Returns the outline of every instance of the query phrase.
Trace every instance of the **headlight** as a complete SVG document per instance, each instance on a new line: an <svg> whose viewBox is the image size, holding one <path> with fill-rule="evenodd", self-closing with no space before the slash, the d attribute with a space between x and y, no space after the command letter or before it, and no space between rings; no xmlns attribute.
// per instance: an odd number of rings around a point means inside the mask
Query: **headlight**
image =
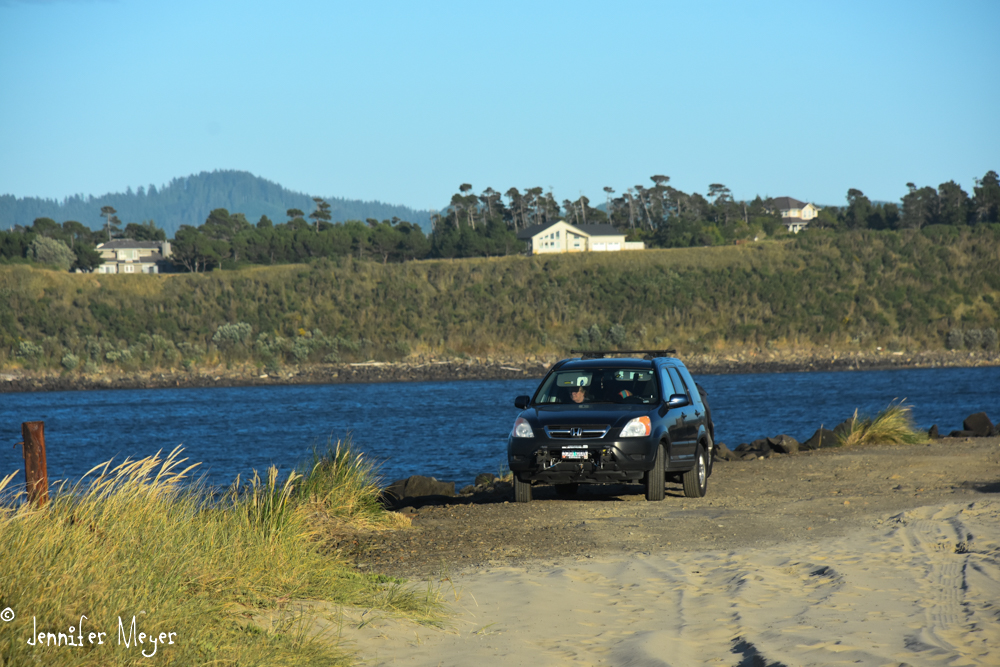
<svg viewBox="0 0 1000 667"><path fill-rule="evenodd" d="M533 430L527 420L520 416L515 422L512 432L512 436L524 438L534 438Z"/></svg>
<svg viewBox="0 0 1000 667"><path fill-rule="evenodd" d="M650 435L651 431L651 423L649 417L643 416L629 421L622 430L620 437L641 437Z"/></svg>

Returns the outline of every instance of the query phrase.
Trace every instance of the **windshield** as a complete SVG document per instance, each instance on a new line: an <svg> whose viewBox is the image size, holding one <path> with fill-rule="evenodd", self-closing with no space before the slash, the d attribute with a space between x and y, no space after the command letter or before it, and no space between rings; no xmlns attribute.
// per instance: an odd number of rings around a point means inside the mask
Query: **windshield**
<svg viewBox="0 0 1000 667"><path fill-rule="evenodd" d="M659 402L659 393L652 369L617 368L616 367L558 371L549 375L543 383L536 396L535 404L569 404L614 403L648 404Z"/></svg>

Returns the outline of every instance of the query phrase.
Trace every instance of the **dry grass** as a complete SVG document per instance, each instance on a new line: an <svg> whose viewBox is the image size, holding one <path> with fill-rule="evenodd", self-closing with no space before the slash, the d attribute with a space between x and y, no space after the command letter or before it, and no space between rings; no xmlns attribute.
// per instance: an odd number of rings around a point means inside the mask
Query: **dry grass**
<svg viewBox="0 0 1000 667"><path fill-rule="evenodd" d="M220 500L186 482L191 470L177 449L165 457L158 456L95 468L73 487L55 489L51 502L40 508L11 493L14 474L0 480L0 493L7 497L0 516L0 608L10 607L17 616L0 632L0 665L35 664L125 665L147 661L135 644L130 649L117 641L119 617L127 633L134 615L139 633L175 632L174 644L157 647L156 659L159 663L265 665L344 664L346 659L333 642L311 640L303 629L309 623L289 623L275 631L261 632L245 615L246 608L280 608L287 600L312 599L398 611L419 620L437 620L441 601L433 591L411 589L398 581L361 575L334 558L321 554L309 523L309 504L299 501L295 487L305 480L294 474L282 482L273 468L264 481L255 473L248 485L234 484ZM70 626L78 626L84 614L83 632L107 632L104 645L63 646L29 646L35 623L38 631L67 633ZM338 508L337 491L332 490L322 499L330 508ZM353 456L355 474L363 470L364 460ZM358 506L358 499L346 499L346 506ZM371 486L355 483L362 493ZM148 640L140 649L153 650ZM341 471L342 481L352 472Z"/></svg>
<svg viewBox="0 0 1000 667"><path fill-rule="evenodd" d="M926 435L915 427L912 420L911 408L902 402L890 404L885 410L878 413L875 418L859 418L857 409L849 421L847 430L838 436L842 445L847 447L874 444L918 444L927 441Z"/></svg>

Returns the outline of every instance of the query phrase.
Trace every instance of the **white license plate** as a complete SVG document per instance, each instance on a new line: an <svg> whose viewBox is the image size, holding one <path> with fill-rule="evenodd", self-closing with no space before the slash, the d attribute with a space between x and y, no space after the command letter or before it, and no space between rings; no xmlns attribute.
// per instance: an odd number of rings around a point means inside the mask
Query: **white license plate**
<svg viewBox="0 0 1000 667"><path fill-rule="evenodd" d="M562 458L565 460L580 460L588 458L588 450L563 450L562 453Z"/></svg>

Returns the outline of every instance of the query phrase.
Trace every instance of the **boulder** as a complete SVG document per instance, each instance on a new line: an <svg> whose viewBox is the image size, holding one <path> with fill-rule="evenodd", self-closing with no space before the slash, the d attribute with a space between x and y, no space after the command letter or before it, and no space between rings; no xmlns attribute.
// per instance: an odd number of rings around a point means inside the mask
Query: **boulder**
<svg viewBox="0 0 1000 667"><path fill-rule="evenodd" d="M386 488L384 495L391 505L396 506L411 504L413 500L420 499L424 503L428 501L441 500L455 496L455 482L440 482L436 478L415 475L408 478L395 481Z"/></svg>
<svg viewBox="0 0 1000 667"><path fill-rule="evenodd" d="M737 459L733 452L729 450L725 443L715 443L713 451L713 456L718 460L732 461Z"/></svg>
<svg viewBox="0 0 1000 667"><path fill-rule="evenodd" d="M800 447L800 443L795 439L787 435L783 434L767 439L767 442L774 451L781 454L798 454Z"/></svg>
<svg viewBox="0 0 1000 667"><path fill-rule="evenodd" d="M496 476L490 473L479 473L475 478L474 485L478 487L479 486L486 486L492 483L496 478Z"/></svg>
<svg viewBox="0 0 1000 667"><path fill-rule="evenodd" d="M759 456L769 454L772 450L767 438L759 438L750 443L741 443L735 450L736 453L745 454L750 453Z"/></svg>
<svg viewBox="0 0 1000 667"><path fill-rule="evenodd" d="M815 450L823 448L839 446L839 441L836 432L829 429L820 428L806 441L800 444L800 450Z"/></svg>
<svg viewBox="0 0 1000 667"><path fill-rule="evenodd" d="M853 420L849 419L842 422L835 427L832 431L838 436L842 436L846 437L850 433ZM824 447L828 446L824 441ZM839 443L839 439L837 442Z"/></svg>
<svg viewBox="0 0 1000 667"><path fill-rule="evenodd" d="M988 417L985 412L980 412L968 416L963 422L963 430L973 432L976 436L983 437L987 437L991 435L994 429L994 425Z"/></svg>
<svg viewBox="0 0 1000 667"><path fill-rule="evenodd" d="M978 437L978 434L976 432L967 430L954 430L950 432L948 437L955 438L965 438Z"/></svg>
<svg viewBox="0 0 1000 667"><path fill-rule="evenodd" d="M931 439L940 439L941 437L939 430L936 424L932 425L928 431L928 437Z"/></svg>

